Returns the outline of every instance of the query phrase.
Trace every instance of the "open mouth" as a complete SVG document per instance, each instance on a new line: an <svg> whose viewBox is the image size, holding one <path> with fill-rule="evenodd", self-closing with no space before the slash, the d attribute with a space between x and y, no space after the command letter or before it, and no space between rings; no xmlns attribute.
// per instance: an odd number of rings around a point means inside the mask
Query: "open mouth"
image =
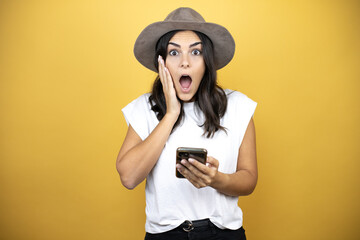
<svg viewBox="0 0 360 240"><path fill-rule="evenodd" d="M182 75L180 78L180 82L179 80L182 89L186 91L187 90L189 90L190 86L191 86L192 80L190 76L188 75Z"/></svg>

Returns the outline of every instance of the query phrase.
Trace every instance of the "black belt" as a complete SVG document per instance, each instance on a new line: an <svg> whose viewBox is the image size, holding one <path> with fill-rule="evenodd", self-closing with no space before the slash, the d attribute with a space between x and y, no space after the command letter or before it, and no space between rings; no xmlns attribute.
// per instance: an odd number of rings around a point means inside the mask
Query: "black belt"
<svg viewBox="0 0 360 240"><path fill-rule="evenodd" d="M207 227L214 226L209 219L206 219L202 220L197 220L193 221L187 220L182 223L178 228L179 230L179 228L185 231L185 232L189 232L197 228L203 227Z"/></svg>

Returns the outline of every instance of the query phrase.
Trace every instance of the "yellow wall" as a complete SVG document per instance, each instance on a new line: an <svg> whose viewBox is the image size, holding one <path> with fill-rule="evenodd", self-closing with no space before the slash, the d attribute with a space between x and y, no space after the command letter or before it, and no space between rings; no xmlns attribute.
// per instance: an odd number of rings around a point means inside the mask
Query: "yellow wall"
<svg viewBox="0 0 360 240"><path fill-rule="evenodd" d="M115 167L115 160L126 131L126 125L120 109L136 97L149 90L155 74L144 68L135 60L132 52L134 41L143 28L153 22L161 20L171 11L180 6L189 6L200 12L206 20L226 26L234 36L236 43L236 54L232 62L218 74L221 86L243 92L259 103L255 116L258 148L259 180L257 188L251 196L240 198L239 203L244 211L244 224L248 238L253 240L342 239L359 239L360 195L359 181L360 157L360 94L360 10L358 1L335 0L331 1L309 0L285 1L275 0L245 1L182 1L181 5L176 1L82 1L78 0L58 1L31 1L0 1L0 239L28 240L87 239L143 239L145 216L144 183L131 192L121 186Z"/></svg>

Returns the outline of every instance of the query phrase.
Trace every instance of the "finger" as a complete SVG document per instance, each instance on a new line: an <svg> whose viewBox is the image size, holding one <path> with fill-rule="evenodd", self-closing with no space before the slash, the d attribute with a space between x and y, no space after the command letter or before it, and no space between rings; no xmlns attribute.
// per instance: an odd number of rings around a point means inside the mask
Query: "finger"
<svg viewBox="0 0 360 240"><path fill-rule="evenodd" d="M173 89L173 82L172 77L170 73L170 72L167 67L164 67L164 70L166 78L168 82L167 82L169 87L172 87Z"/></svg>
<svg viewBox="0 0 360 240"><path fill-rule="evenodd" d="M197 188L205 187L206 186L199 178L194 175L191 171L181 164L179 164L176 166L179 172L191 183Z"/></svg>
<svg viewBox="0 0 360 240"><path fill-rule="evenodd" d="M165 67L166 79L167 83L168 91L170 94L172 98L176 97L176 92L172 78L169 70Z"/></svg>
<svg viewBox="0 0 360 240"><path fill-rule="evenodd" d="M166 92L168 88L168 82L166 78L166 74L164 68L165 68L163 59L160 55L159 57L159 75L161 82L163 86L163 90L164 88Z"/></svg>
<svg viewBox="0 0 360 240"><path fill-rule="evenodd" d="M177 164L176 167L179 172L186 178L189 180L193 179L192 175L191 177L192 173L182 164Z"/></svg>
<svg viewBox="0 0 360 240"><path fill-rule="evenodd" d="M191 183L197 188L200 188L205 187L210 185L210 182L208 178L207 179L205 175L203 175L205 178L200 177L194 174L195 173L186 167L187 166L182 165L187 163L183 161L182 163L177 165L179 172Z"/></svg>
<svg viewBox="0 0 360 240"><path fill-rule="evenodd" d="M216 159L210 156L209 157L208 155L207 160L206 162L208 166L214 168L218 169L219 165L219 161Z"/></svg>
<svg viewBox="0 0 360 240"><path fill-rule="evenodd" d="M158 63L159 69L158 71L160 80L163 86L164 87L165 87L164 84L165 84L164 81L165 83L164 79L165 81L164 74L164 67L162 63L162 58L160 54L158 58Z"/></svg>
<svg viewBox="0 0 360 240"><path fill-rule="evenodd" d="M205 174L195 166L196 162L201 165L204 165L200 163L193 159L189 158L189 161L183 160L181 162L196 178L200 178L201 179L205 178ZM204 167L204 166L198 166L200 167ZM191 161L192 161L192 163L188 162ZM206 168L206 165L205 167Z"/></svg>
<svg viewBox="0 0 360 240"><path fill-rule="evenodd" d="M207 174L209 170L207 165L204 164L200 162L195 159L191 158L188 159L188 160L191 165L192 165L202 173Z"/></svg>
<svg viewBox="0 0 360 240"><path fill-rule="evenodd" d="M171 75L169 79L169 74L168 70L164 65L163 67L164 80L166 83L166 85L170 91L171 87Z"/></svg>
<svg viewBox="0 0 360 240"><path fill-rule="evenodd" d="M197 177L195 176L194 175L194 174L191 169L188 168L191 167L187 160L183 159L181 162L180 167L180 169L185 177L189 179L194 179Z"/></svg>
<svg viewBox="0 0 360 240"><path fill-rule="evenodd" d="M185 178L184 173L184 168L185 168L182 164L178 163L177 165L176 163L176 168L178 172L180 172Z"/></svg>

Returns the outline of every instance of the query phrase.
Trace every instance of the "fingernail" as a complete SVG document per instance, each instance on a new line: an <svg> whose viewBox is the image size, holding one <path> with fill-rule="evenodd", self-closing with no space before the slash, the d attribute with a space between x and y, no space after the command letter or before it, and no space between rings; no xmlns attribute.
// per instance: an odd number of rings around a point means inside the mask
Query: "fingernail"
<svg viewBox="0 0 360 240"><path fill-rule="evenodd" d="M158 61L160 61L160 56L161 58L160 54L158 57Z"/></svg>
<svg viewBox="0 0 360 240"><path fill-rule="evenodd" d="M195 160L191 158L190 158L187 160L191 163L193 163Z"/></svg>
<svg viewBox="0 0 360 240"><path fill-rule="evenodd" d="M186 160L182 159L184 160L181 160L182 165L183 164L186 164Z"/></svg>

